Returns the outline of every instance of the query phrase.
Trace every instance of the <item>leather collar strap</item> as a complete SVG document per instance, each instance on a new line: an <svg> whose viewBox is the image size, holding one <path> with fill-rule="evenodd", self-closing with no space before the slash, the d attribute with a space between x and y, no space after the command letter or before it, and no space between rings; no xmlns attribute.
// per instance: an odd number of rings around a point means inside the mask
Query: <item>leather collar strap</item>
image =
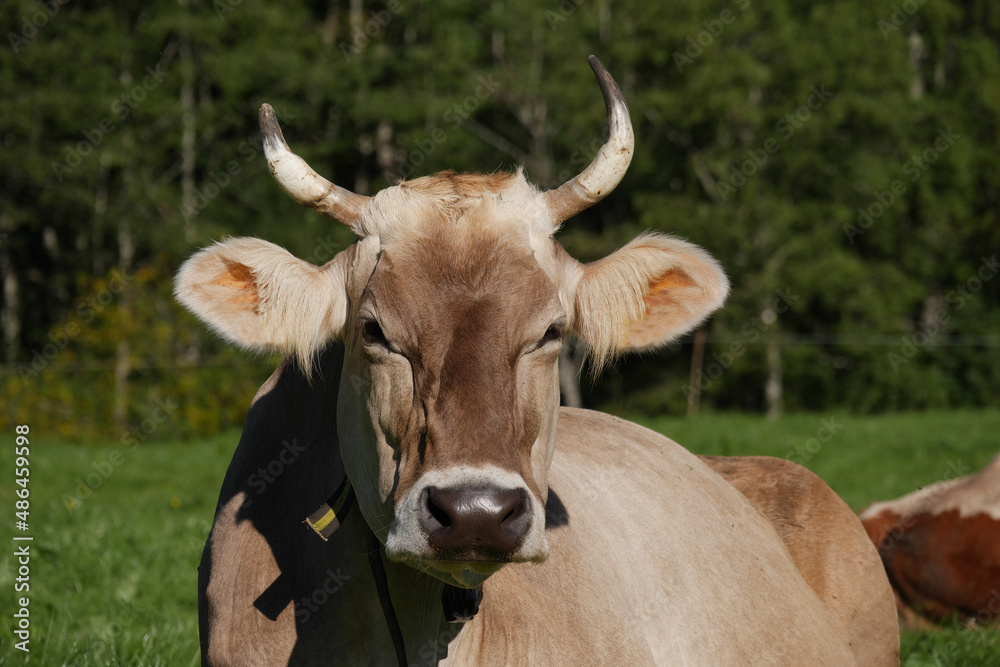
<svg viewBox="0 0 1000 667"><path fill-rule="evenodd" d="M383 613L384 618L387 624L394 646L399 667L407 667L408 663L406 657L405 645L401 630L394 609L389 592L386 574L381 555L382 545L372 531L368 529L368 557Z"/></svg>
<svg viewBox="0 0 1000 667"><path fill-rule="evenodd" d="M384 564L381 555L383 547L372 531L367 529L368 557L384 617L394 644L397 660L400 667L407 667L405 646L400 626L390 597ZM355 493L347 476L327 501L304 521L322 540L327 541L341 525L355 498ZM481 586L471 589L464 589L446 584L442 596L443 610L447 621L451 623L462 623L470 621L478 612L483 595Z"/></svg>

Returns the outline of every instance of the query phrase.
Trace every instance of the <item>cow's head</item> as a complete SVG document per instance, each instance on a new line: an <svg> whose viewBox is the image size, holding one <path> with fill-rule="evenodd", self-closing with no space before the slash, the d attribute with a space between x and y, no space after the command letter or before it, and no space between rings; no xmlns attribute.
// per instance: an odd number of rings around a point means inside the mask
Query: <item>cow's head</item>
<svg viewBox="0 0 1000 667"><path fill-rule="evenodd" d="M563 222L607 195L619 183L632 157L633 139L626 103L609 73L591 57L607 105L610 137L590 166L559 188L541 193L520 174L468 175L442 173L401 183L365 198L328 182L288 149L269 105L262 108L260 120L267 161L276 180L293 199L350 227L360 239L324 266L313 266L262 239L228 239L196 254L180 269L176 291L179 300L226 339L251 349L278 350L293 355L308 374L313 355L333 337L345 342L346 358L340 386L338 425L342 456L364 516L392 559L407 562L454 585L473 587L507 561L543 561L547 555L544 509L559 406L558 355L565 335L581 337L598 365L624 349L648 349L681 336L723 303L729 284L716 262L699 248L677 239L649 233L602 260L584 265L569 257L553 236Z"/></svg>

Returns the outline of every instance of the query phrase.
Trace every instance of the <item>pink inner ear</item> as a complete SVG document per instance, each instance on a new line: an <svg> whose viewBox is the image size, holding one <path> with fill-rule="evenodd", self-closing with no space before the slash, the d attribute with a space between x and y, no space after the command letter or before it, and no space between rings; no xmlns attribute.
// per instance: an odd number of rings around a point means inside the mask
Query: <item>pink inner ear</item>
<svg viewBox="0 0 1000 667"><path fill-rule="evenodd" d="M669 303L671 296L667 294L670 290L685 287L693 287L697 285L685 272L679 269L671 269L656 280L651 282L647 292L644 297L647 310L658 308Z"/></svg>
<svg viewBox="0 0 1000 667"><path fill-rule="evenodd" d="M648 290L644 296L646 315L643 319L632 324L629 331L628 344L632 347L640 348L661 343L685 332L692 317L692 307L683 305L683 300L696 297L690 290L699 288L697 284L686 272L676 268L668 271L650 283Z"/></svg>
<svg viewBox="0 0 1000 667"><path fill-rule="evenodd" d="M258 299L258 285L256 279L250 267L235 261L224 259L225 269L212 280L210 284L232 290L238 293L228 299L231 303L248 303L253 304L256 311Z"/></svg>

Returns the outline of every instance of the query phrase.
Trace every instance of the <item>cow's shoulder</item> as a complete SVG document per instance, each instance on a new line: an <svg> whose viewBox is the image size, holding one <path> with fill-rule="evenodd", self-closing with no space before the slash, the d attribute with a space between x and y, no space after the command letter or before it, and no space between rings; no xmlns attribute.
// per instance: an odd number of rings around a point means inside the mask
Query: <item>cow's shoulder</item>
<svg viewBox="0 0 1000 667"><path fill-rule="evenodd" d="M611 619L623 619L639 630L655 662L668 663L680 656L696 656L703 662L725 663L750 662L764 654L809 662L851 663L846 637L802 577L776 531L753 504L700 459L666 437L638 425L600 413L565 408L560 411L559 437L550 472L550 505L556 498L561 510L547 532L552 554L546 564L508 566L486 583L526 591L538 591L537 595L505 596L521 615L544 614L544 618L607 626ZM552 631L552 621L536 619L544 631Z"/></svg>

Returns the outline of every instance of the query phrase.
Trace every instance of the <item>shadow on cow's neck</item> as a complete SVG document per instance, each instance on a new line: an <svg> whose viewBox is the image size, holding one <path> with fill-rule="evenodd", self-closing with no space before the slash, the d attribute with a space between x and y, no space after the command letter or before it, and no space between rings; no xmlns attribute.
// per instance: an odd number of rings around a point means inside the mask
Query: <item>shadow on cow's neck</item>
<svg viewBox="0 0 1000 667"><path fill-rule="evenodd" d="M295 572L300 558L294 547L301 538L316 538L301 521L321 504L344 477L336 428L336 405L344 352L343 344L334 342L318 355L310 383L292 361L286 359L262 386L247 413L243 434L226 475L219 498L220 511L242 493L243 500L236 514L237 523L250 521L270 548L280 573L266 590L262 591L253 605L272 622L292 603L312 592L299 590L302 585L289 574ZM200 567L200 576L207 581L211 576L212 558L204 557ZM204 552L210 556L212 544L211 537Z"/></svg>
<svg viewBox="0 0 1000 667"><path fill-rule="evenodd" d="M570 519L568 510L563 503L556 492L550 486L548 490L548 495L545 507L545 529L549 530L569 525Z"/></svg>

